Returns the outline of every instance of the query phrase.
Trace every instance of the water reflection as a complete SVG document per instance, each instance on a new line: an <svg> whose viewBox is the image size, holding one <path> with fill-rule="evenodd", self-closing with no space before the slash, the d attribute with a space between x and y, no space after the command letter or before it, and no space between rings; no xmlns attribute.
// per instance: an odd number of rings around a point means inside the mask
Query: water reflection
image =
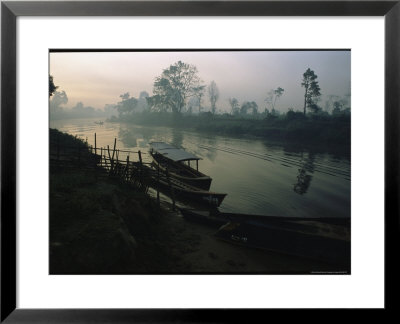
<svg viewBox="0 0 400 324"><path fill-rule="evenodd" d="M181 130L174 128L172 130L172 145L174 145L176 147L182 147L183 141L183 134Z"/></svg>
<svg viewBox="0 0 400 324"><path fill-rule="evenodd" d="M298 217L318 217L325 215L344 217L350 217L350 161L343 155L334 155L296 145L273 144L256 139L226 137L167 127L152 127L115 123L106 123L102 126L95 124L93 120L68 120L50 124L53 126L72 135L81 134L83 139L88 138L89 144L94 144L94 133L97 133L97 147L112 146L114 138L118 138L117 147L135 151L140 149L144 159L151 159L146 150L147 144L152 141L165 141L184 148L202 158L198 169L212 178L211 191L228 193L221 207L220 211Z"/></svg>
<svg viewBox="0 0 400 324"><path fill-rule="evenodd" d="M124 129L120 128L118 135L119 140L122 141L123 144L128 147L136 147L137 145L137 134L131 130Z"/></svg>
<svg viewBox="0 0 400 324"><path fill-rule="evenodd" d="M302 155L302 167L298 170L299 172L297 178L297 183L294 184L294 186L293 190L297 193L301 195L303 195L306 193L310 186L312 178L312 175L311 175L306 172L313 173L315 168L314 166L315 156L315 155L311 153L308 153L308 156L305 160L303 156L304 154L303 152Z"/></svg>

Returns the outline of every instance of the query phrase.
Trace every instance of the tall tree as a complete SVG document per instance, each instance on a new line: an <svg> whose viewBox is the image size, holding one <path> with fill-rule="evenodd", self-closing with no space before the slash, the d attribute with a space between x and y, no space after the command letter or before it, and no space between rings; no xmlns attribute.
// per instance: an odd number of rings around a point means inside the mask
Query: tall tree
<svg viewBox="0 0 400 324"><path fill-rule="evenodd" d="M219 91L215 81L211 81L210 85L208 87L208 92L211 105L211 110L212 114L215 114L216 110L216 103L219 97Z"/></svg>
<svg viewBox="0 0 400 324"><path fill-rule="evenodd" d="M162 72L161 76L157 77L154 83L153 96L146 99L151 108L155 108L161 110L171 110L176 115L180 114L186 103L186 100L191 97L197 95L201 85L200 86L201 81L198 75L197 68L193 65L191 65L178 61Z"/></svg>
<svg viewBox="0 0 400 324"><path fill-rule="evenodd" d="M198 107L198 111L200 115L202 108L202 98L204 94L205 89L205 85L199 85L199 86L194 88L195 95L197 99Z"/></svg>
<svg viewBox="0 0 400 324"><path fill-rule="evenodd" d="M316 107L315 106L316 102L319 98L321 96L320 89L317 79L317 76L309 67L303 75L303 79L301 85L305 88L304 103L304 116L306 113L306 108Z"/></svg>
<svg viewBox="0 0 400 324"><path fill-rule="evenodd" d="M231 111L232 115L238 115L240 110L240 108L238 100L235 98L229 98L229 103L231 107Z"/></svg>
<svg viewBox="0 0 400 324"><path fill-rule="evenodd" d="M283 95L284 89L280 87L276 88L278 89L272 89L268 92L268 96L265 100L268 106L269 104L270 106L271 109L275 109L275 105L278 98L279 98Z"/></svg>

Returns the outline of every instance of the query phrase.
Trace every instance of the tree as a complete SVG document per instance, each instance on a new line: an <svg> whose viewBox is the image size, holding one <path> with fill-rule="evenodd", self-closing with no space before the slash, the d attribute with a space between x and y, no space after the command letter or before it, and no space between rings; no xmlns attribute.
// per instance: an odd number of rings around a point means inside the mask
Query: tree
<svg viewBox="0 0 400 324"><path fill-rule="evenodd" d="M243 103L240 109L240 114L243 115L247 115L251 110L251 114L256 115L258 111L258 106L255 101L249 102L247 101Z"/></svg>
<svg viewBox="0 0 400 324"><path fill-rule="evenodd" d="M149 96L148 92L144 91L141 91L139 95L138 103L137 108L137 110L141 111L145 111L149 108L148 107L147 99Z"/></svg>
<svg viewBox="0 0 400 324"><path fill-rule="evenodd" d="M195 98L197 98L198 107L199 113L200 115L202 108L201 104L202 102L202 98L204 94L205 89L205 85L199 85L199 86L194 88L195 96Z"/></svg>
<svg viewBox="0 0 400 324"><path fill-rule="evenodd" d="M216 81L211 81L210 85L208 87L208 92L211 105L211 110L212 114L215 114L216 110L216 103L219 97L219 91L215 82Z"/></svg>
<svg viewBox="0 0 400 324"><path fill-rule="evenodd" d="M268 96L265 100L268 106L269 104L270 106L271 109L275 109L275 104L278 98L279 98L283 95L284 89L280 87L276 88L278 89L272 89L268 92Z"/></svg>
<svg viewBox="0 0 400 324"><path fill-rule="evenodd" d="M55 86L53 79L53 76L49 75L49 97L51 97L58 87L59 86Z"/></svg>
<svg viewBox="0 0 400 324"><path fill-rule="evenodd" d="M197 68L193 65L190 65L179 61L162 71L161 76L157 77L154 83L153 91L154 95L147 98L147 102L151 108L154 108L160 110L171 110L176 115L180 114L188 98L197 95L201 88L200 82L201 81L197 74L198 74Z"/></svg>
<svg viewBox="0 0 400 324"><path fill-rule="evenodd" d="M64 91L58 92L60 91L55 91L50 101L50 112L53 113L59 113L64 109L60 106L64 105L68 103L68 98L66 92Z"/></svg>
<svg viewBox="0 0 400 324"><path fill-rule="evenodd" d="M229 103L231 107L231 111L232 115L238 115L240 109L238 100L235 98L229 98Z"/></svg>
<svg viewBox="0 0 400 324"><path fill-rule="evenodd" d="M316 106L313 105L315 105L321 95L319 85L317 80L316 82L317 76L314 72L309 67L303 75L303 79L301 85L305 88L304 103L304 116L306 113L306 108L311 108Z"/></svg>
<svg viewBox="0 0 400 324"><path fill-rule="evenodd" d="M138 100L135 98L130 96L129 92L128 92L121 95L120 94L121 101L117 103L116 108L119 114L120 118L133 113L133 112L136 108L138 104Z"/></svg>

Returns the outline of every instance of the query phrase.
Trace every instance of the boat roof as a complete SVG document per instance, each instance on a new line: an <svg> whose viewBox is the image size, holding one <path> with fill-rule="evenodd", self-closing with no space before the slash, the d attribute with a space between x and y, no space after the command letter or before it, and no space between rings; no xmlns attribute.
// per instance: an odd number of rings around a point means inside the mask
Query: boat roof
<svg viewBox="0 0 400 324"><path fill-rule="evenodd" d="M202 159L180 148L178 148L174 146L164 142L153 142L149 144L151 148L158 153L163 155L167 158L175 162L193 160L200 160Z"/></svg>

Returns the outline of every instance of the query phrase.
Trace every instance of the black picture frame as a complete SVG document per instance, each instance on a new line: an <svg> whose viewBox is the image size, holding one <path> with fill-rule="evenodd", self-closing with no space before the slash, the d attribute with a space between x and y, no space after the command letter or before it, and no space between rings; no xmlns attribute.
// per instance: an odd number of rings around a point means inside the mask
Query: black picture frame
<svg viewBox="0 0 400 324"><path fill-rule="evenodd" d="M164 309L103 309L99 310L79 309L16 309L16 161L16 20L18 16L385 16L385 22L385 310L396 308L394 294L398 285L396 267L389 262L398 255L399 237L399 151L400 55L400 1L291 1L124 1L120 2L104 1L79 2L73 1L2 1L1 6L1 322L12 323L76 323L99 322L108 323L155 322L233 322L243 316L257 318L263 310L230 310L216 309L212 310Z"/></svg>

